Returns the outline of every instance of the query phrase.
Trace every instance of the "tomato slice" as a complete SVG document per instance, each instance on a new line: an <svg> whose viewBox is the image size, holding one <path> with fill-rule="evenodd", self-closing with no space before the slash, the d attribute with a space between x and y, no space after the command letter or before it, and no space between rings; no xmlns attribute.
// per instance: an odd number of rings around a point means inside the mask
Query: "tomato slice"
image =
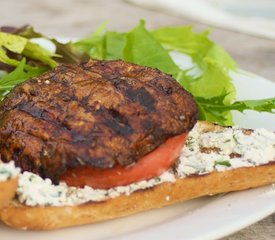
<svg viewBox="0 0 275 240"><path fill-rule="evenodd" d="M60 180L64 181L70 186L83 187L86 185L92 187L96 189L106 189L118 186L122 186L130 184L137 181L146 180L158 176L172 166L177 159L180 153L180 151L185 141L187 135L186 133L170 138L166 142L150 153L140 159L133 165L123 167L119 165L114 167L110 169L100 169L88 166L75 168L67 170L60 178Z"/></svg>

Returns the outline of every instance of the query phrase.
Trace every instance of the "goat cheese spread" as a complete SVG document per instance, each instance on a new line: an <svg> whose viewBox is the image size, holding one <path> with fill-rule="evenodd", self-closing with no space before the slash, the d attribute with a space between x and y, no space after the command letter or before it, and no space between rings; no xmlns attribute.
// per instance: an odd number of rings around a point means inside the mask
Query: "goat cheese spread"
<svg viewBox="0 0 275 240"><path fill-rule="evenodd" d="M99 189L94 189L88 186L83 187L85 188L70 187L63 183L62 182L58 185L53 185L50 179L43 179L39 176L35 174L29 172L25 172L20 175L19 180L19 185L17 191L17 195L20 202L25 204L29 206L63 206L78 205L86 202L93 201L103 201L110 198L115 198L122 194L128 195L134 191L149 188L161 183L166 182L173 182L176 180L174 174L166 170L163 174L156 178L151 179L147 181L141 181L125 186L121 186L113 188L107 190Z"/></svg>
<svg viewBox="0 0 275 240"><path fill-rule="evenodd" d="M15 165L13 161L12 161L8 163L4 163L0 162L0 182L3 181L9 180L10 179L16 176L20 173L20 168L15 167Z"/></svg>
<svg viewBox="0 0 275 240"><path fill-rule="evenodd" d="M248 130L242 129L238 127L226 128L219 130L208 132L201 132L196 125L195 128L191 131L183 149L176 170L176 174L180 177L184 177L195 174L197 175L206 174L213 171L223 171L243 167L250 167L262 165L275 161L275 133L262 129Z"/></svg>
<svg viewBox="0 0 275 240"><path fill-rule="evenodd" d="M189 134L176 166L158 177L146 181L142 181L125 186L121 186L106 190L101 189L97 190L87 186L83 188L70 187L61 182L59 185L53 185L50 179L43 179L37 175L29 172L22 173L19 178L19 186L17 190L17 195L20 202L30 206L65 206L76 205L91 201L101 201L124 194L128 195L135 191L152 187L164 182L174 182L178 178L183 178L192 175L200 175L209 173L213 171L223 171L243 167L248 167L261 165L275 161L275 133L263 129L249 130L245 130L237 127L229 128L225 128L209 132L203 132L198 123Z"/></svg>

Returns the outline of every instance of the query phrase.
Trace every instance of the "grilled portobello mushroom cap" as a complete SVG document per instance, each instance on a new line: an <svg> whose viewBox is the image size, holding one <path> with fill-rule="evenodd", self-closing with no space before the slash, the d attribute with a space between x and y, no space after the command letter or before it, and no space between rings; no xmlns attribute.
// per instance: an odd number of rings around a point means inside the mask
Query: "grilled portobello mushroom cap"
<svg viewBox="0 0 275 240"><path fill-rule="evenodd" d="M189 131L195 124L198 111L192 96L185 90L171 77L155 69L121 61L103 61L91 60L80 65L64 64L51 71L16 86L0 104L0 149L1 157L4 162L12 160L25 171L30 171L38 174L43 177L48 177L56 182L61 174L68 169L83 166L91 166L99 168L111 168L117 164L125 166L135 163L142 157L155 149L169 138Z"/></svg>

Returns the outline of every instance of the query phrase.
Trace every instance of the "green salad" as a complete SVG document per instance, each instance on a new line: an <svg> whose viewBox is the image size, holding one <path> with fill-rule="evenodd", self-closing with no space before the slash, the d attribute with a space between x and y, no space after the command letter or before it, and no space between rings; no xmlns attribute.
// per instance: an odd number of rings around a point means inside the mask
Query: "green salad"
<svg viewBox="0 0 275 240"><path fill-rule="evenodd" d="M142 19L137 26L127 32L110 31L106 29L106 24L102 24L89 36L74 42L63 43L39 33L29 26L20 28L6 27L0 28L0 93L1 100L17 84L30 78L41 74L63 63L79 63L92 58L102 60L111 60L120 59L141 65L156 68L172 76L187 90L194 96L199 109L199 119L226 125L233 125L231 110L241 111L250 110L274 113L275 105L275 98L256 100L235 101L236 91L230 76L230 72L239 70L237 65L226 51L209 39L209 30L198 33L194 32L191 26L164 27L152 30L147 29ZM170 55L176 52L189 56L192 60L192 67L184 68L179 67ZM35 43L35 38L44 38L52 42L55 46L55 52L50 51Z"/></svg>

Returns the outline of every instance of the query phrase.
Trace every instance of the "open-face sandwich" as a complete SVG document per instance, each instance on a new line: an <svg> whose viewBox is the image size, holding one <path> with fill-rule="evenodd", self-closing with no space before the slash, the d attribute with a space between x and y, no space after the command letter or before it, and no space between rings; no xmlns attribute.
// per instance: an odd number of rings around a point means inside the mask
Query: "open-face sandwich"
<svg viewBox="0 0 275 240"><path fill-rule="evenodd" d="M96 222L128 215L153 208L158 208L180 201L202 196L251 188L275 182L275 164L275 134L262 129L254 130L235 128L225 128L204 122L197 122L197 107L191 95L169 76L157 70L120 61L101 61L91 60L86 63L78 65L63 65L39 77L31 79L15 87L0 105L0 150L2 159L5 163L13 160L22 170L19 181L16 198L0 212L0 217L3 222L12 227L24 229L52 229Z"/></svg>

